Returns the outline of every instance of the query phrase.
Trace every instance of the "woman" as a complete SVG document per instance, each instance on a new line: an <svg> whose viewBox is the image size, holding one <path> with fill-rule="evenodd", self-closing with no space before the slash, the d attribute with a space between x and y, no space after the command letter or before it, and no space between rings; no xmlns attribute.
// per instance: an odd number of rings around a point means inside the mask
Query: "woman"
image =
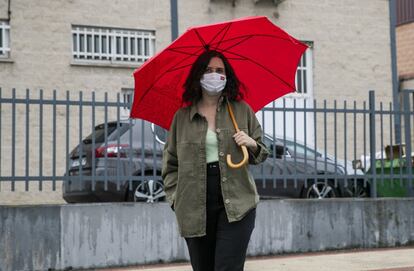
<svg viewBox="0 0 414 271"><path fill-rule="evenodd" d="M180 109L175 114L164 150L162 175L167 199L175 212L181 235L185 238L189 251L192 266L195 271L206 270L243 270L247 247L255 222L255 208L259 200L254 180L246 166L236 169L228 167L224 156L231 153L233 162L242 161L241 145L247 146L249 153L249 163L256 164L264 161L269 153L261 139L262 131L253 111L242 99L242 95L239 90L240 83L226 58L218 51L206 51L194 62L184 86L183 101L190 105ZM241 131L236 133L227 110L227 101L231 105L237 122Z"/></svg>

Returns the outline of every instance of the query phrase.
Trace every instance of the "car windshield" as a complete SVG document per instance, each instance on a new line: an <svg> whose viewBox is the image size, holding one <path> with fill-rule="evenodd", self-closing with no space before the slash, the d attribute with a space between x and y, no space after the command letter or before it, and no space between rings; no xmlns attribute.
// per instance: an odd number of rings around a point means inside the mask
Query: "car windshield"
<svg viewBox="0 0 414 271"><path fill-rule="evenodd" d="M285 140L286 143L286 147L293 153L295 153L299 155L305 156L305 153L307 157L320 157L321 155L320 153L309 147L307 147L304 145L293 141L287 140Z"/></svg>
<svg viewBox="0 0 414 271"><path fill-rule="evenodd" d="M306 157L310 157L312 158L316 156L320 158L321 154L310 147L305 147L305 145L289 140L283 140L283 138L277 138L279 137L275 138L276 144L277 145L283 146L287 148L288 152L292 154L295 154L295 156L305 156L305 151L306 153ZM274 142L272 137L267 135L266 137L265 135L264 143L268 146L270 146L271 154L271 158L273 155L273 150Z"/></svg>

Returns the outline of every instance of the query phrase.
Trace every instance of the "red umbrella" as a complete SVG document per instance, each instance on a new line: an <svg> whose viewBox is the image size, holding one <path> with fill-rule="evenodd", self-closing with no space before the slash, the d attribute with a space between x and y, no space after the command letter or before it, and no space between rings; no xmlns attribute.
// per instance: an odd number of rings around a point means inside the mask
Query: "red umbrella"
<svg viewBox="0 0 414 271"><path fill-rule="evenodd" d="M183 85L189 73L191 66L197 58L201 54L207 49L219 51L228 59L244 88L244 99L252 108L256 112L267 104L284 95L295 90L295 74L300 58L308 47L274 25L267 17L259 16L245 18L214 24L190 28L165 49L149 60L134 72L135 84L134 100L131 112L131 117L144 119L154 123L164 128L169 129L174 114L180 107L185 106L182 101Z"/></svg>

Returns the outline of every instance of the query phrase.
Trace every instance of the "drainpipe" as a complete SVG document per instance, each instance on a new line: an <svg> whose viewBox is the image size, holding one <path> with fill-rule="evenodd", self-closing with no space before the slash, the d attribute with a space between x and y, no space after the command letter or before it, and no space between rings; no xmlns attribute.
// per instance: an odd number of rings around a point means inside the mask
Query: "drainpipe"
<svg viewBox="0 0 414 271"><path fill-rule="evenodd" d="M401 107L400 108L399 89L399 84L397 68L397 63L396 40L396 0L389 0L390 25L390 32L391 54L392 81L393 104L394 106L394 111L400 111ZM401 143L401 116L398 114L394 114L394 122L395 140L397 144Z"/></svg>
<svg viewBox="0 0 414 271"><path fill-rule="evenodd" d="M177 1L179 0L170 0L171 10L170 8L171 14L171 36L173 42L178 36L178 14Z"/></svg>
<svg viewBox="0 0 414 271"><path fill-rule="evenodd" d="M11 16L11 0L8 0L8 13L7 17L8 15L7 21L10 22Z"/></svg>

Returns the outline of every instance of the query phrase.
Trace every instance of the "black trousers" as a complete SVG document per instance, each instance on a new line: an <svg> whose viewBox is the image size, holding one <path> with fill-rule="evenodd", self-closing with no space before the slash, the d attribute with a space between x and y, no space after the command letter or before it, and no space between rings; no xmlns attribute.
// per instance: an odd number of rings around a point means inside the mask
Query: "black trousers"
<svg viewBox="0 0 414 271"><path fill-rule="evenodd" d="M194 271L243 271L247 248L255 222L255 209L251 210L242 220L235 222L229 223L227 219L221 194L220 177L220 173L218 163L211 163L207 165L207 215L206 236L191 238L185 238L189 251L192 266Z"/></svg>

